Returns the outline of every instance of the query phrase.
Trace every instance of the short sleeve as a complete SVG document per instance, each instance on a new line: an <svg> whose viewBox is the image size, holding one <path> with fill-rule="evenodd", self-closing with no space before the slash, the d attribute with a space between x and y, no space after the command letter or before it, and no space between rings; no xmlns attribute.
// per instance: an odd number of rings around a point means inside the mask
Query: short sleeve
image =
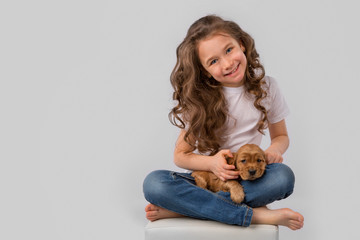
<svg viewBox="0 0 360 240"><path fill-rule="evenodd" d="M284 119L288 116L290 112L287 104L283 95L282 94L277 82L274 78L270 77L266 77L266 82L268 86L268 94L266 103L268 115L268 119L270 124L276 123Z"/></svg>

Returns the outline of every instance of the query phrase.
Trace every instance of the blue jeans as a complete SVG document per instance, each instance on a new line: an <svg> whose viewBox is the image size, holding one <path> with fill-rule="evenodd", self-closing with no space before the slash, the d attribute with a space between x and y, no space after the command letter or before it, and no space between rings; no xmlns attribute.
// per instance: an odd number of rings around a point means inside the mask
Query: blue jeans
<svg viewBox="0 0 360 240"><path fill-rule="evenodd" d="M193 178L190 173L180 173L164 170L159 170L151 172L145 179L143 185L144 195L147 201L153 204L180 214L186 216L201 219L208 219L218 221L223 223L232 224L243 226L249 226L252 218L253 212L252 208L264 206L277 200L283 199L289 196L293 191L295 179L293 172L288 166L280 163L268 164L265 173L262 177L253 181L241 181L245 194L245 199L241 204L237 204L232 201L230 197L230 193L221 191L216 193L197 187Z"/></svg>

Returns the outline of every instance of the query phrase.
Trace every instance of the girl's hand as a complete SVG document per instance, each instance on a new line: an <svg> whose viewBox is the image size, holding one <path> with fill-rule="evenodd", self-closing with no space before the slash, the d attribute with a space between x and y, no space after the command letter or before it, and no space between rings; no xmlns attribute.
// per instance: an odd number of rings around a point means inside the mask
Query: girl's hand
<svg viewBox="0 0 360 240"><path fill-rule="evenodd" d="M227 149L228 150L221 150L216 154L212 157L212 163L210 169L215 175L223 181L225 181L231 179L236 179L240 176L238 171L234 171L235 167L236 166L227 164L226 157L233 157L231 151Z"/></svg>
<svg viewBox="0 0 360 240"><path fill-rule="evenodd" d="M283 162L283 158L281 152L277 150L273 149L269 149L265 150L265 152L266 160L268 164L275 163L281 163Z"/></svg>

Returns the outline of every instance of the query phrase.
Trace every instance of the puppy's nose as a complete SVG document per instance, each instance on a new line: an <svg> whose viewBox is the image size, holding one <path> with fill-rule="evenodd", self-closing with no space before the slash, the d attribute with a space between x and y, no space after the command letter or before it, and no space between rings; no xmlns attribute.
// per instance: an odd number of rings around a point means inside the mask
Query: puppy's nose
<svg viewBox="0 0 360 240"><path fill-rule="evenodd" d="M257 170L249 170L249 174L252 176L255 175L256 171Z"/></svg>

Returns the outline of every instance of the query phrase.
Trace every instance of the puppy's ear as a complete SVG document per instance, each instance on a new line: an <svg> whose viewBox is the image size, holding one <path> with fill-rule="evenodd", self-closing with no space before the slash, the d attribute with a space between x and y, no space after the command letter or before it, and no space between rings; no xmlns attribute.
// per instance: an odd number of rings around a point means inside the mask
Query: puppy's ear
<svg viewBox="0 0 360 240"><path fill-rule="evenodd" d="M229 165L235 165L236 160L235 162L236 158L236 153L232 153L233 157L226 157L226 159Z"/></svg>

